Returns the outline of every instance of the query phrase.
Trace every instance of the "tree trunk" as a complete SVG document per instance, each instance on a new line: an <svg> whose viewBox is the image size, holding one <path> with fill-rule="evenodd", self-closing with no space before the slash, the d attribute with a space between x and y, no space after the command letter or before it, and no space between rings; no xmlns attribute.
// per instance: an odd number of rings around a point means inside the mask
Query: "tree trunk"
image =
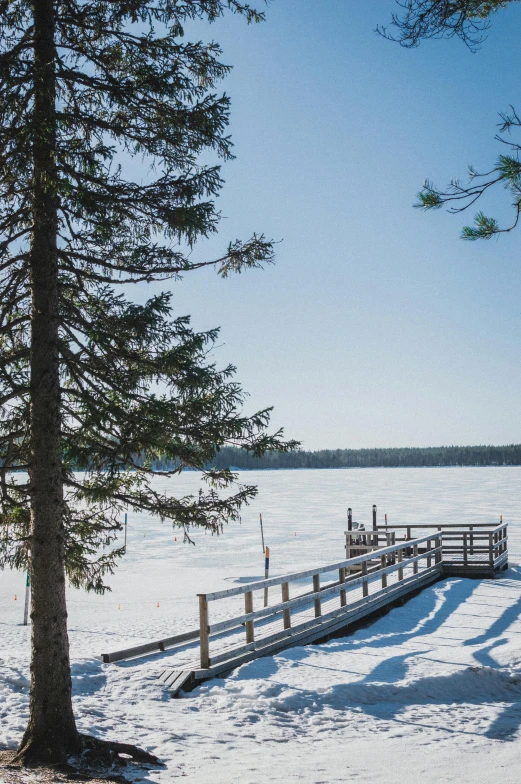
<svg viewBox="0 0 521 784"><path fill-rule="evenodd" d="M65 587L64 556L64 510L62 473L59 350L58 340L59 310L57 235L58 228L55 155L56 145L56 98L54 20L54 0L33 0L34 24L34 80L33 153L34 175L33 231L30 258L32 308L31 319L31 360L30 463L29 472L32 523L31 562L32 603L31 607L32 639L30 719L17 756L25 761L59 762L80 751L81 743L73 716Z"/></svg>

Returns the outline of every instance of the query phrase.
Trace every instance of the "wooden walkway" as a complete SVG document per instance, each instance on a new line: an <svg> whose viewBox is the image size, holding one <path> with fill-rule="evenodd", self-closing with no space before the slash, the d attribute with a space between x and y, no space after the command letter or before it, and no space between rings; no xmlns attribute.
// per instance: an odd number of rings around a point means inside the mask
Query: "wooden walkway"
<svg viewBox="0 0 521 784"><path fill-rule="evenodd" d="M481 524L466 528L457 525L433 526L377 526L373 510L373 528L369 530L347 530L346 535L346 559L337 563L235 587L199 596L200 628L170 638L103 655L102 661L113 662L168 650L185 652L188 658L181 666L165 668L159 677L174 696L181 688L192 688L202 681L225 674L244 663L263 656L271 655L288 647L318 642L383 609L406 599L441 578L454 575L487 578L495 577L508 566L507 525L502 523L496 528Z"/></svg>

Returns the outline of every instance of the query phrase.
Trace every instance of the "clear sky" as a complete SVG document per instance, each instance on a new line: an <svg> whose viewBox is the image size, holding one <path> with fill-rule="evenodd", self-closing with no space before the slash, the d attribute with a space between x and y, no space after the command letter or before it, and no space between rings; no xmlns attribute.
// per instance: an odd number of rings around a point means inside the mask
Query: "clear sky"
<svg viewBox="0 0 521 784"><path fill-rule="evenodd" d="M274 405L273 425L285 427L286 436L301 439L305 449L521 442L521 265L519 255L520 231L488 242L466 243L458 239L461 226L472 218L439 212L425 214L411 207L425 177L443 186L454 176L464 177L468 164L489 169L502 147L493 140L499 112L514 104L521 110L519 89L521 6L498 13L481 51L472 55L459 40L426 42L408 51L375 35L376 24L387 22L396 6L393 0L273 0L263 25L246 26L242 19L228 16L212 26L194 26L201 38L212 37L223 45L224 59L235 68L222 87L232 98L231 127L237 159L223 166L226 183L218 202L224 216L218 237L196 250L197 257L211 257L231 239L249 237L254 230L284 241L278 246L276 266L220 281L213 272L194 273L172 286L175 314L191 314L195 328L222 327L216 359L220 365L232 361L238 368L237 378L250 393L248 409ZM496 216L510 218L508 193L481 205Z"/></svg>

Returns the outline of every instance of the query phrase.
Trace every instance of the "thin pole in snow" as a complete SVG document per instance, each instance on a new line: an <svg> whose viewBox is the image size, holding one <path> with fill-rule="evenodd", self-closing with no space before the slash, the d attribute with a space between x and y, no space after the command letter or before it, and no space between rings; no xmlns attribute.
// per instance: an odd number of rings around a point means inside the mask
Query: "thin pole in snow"
<svg viewBox="0 0 521 784"><path fill-rule="evenodd" d="M24 626L28 625L29 602L30 592L30 573L28 570L26 580L25 605L24 610Z"/></svg>
<svg viewBox="0 0 521 784"><path fill-rule="evenodd" d="M126 550L127 542L127 513L125 513L124 518L124 546Z"/></svg>
<svg viewBox="0 0 521 784"><path fill-rule="evenodd" d="M266 551L264 540L263 527L262 514L259 515L260 519L260 524L262 543L263 553L267 552Z"/></svg>
<svg viewBox="0 0 521 784"><path fill-rule="evenodd" d="M269 567L270 551L269 547L265 547L265 579L268 579L269 575ZM268 589L269 588L265 587L264 592L264 607L268 607Z"/></svg>

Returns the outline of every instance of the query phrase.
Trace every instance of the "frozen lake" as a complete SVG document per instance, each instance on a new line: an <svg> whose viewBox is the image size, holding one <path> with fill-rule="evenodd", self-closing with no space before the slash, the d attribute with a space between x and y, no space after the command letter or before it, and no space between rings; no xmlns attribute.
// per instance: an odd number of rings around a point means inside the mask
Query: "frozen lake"
<svg viewBox="0 0 521 784"><path fill-rule="evenodd" d="M191 531L197 546L182 543L182 533L145 516L129 513L128 553L111 582L112 592L100 598L69 589L69 620L76 710L81 730L132 741L153 750L167 762L167 769L148 773L145 780L167 782L182 776L200 784L296 781L312 784L336 782L355 775L362 782L412 782L419 776L429 784L442 781L483 782L498 774L503 784L517 781L514 762L521 762L519 731L521 724L521 576L518 564L521 558L521 467L501 468L375 469L242 472L241 482L259 485L258 499L244 510L242 524L230 524L219 538ZM294 649L244 666L225 681L215 680L179 700L170 701L155 678L168 656L117 665L101 665L98 654L144 640L161 638L197 626L197 594L231 586L234 581L264 574L258 512L263 515L266 542L271 548L271 574L275 575L343 559L347 506L353 507L354 519L370 525L372 504L377 504L380 523L387 512L389 523L498 523L500 514L509 525L510 568L502 580L481 582L455 579L438 583L376 623L348 637L317 646ZM0 745L14 746L27 719L29 630L20 625L23 615L24 575L0 572ZM197 491L199 476L186 472L179 478L156 482L179 496ZM397 768L389 761L395 753L401 764Z"/></svg>

